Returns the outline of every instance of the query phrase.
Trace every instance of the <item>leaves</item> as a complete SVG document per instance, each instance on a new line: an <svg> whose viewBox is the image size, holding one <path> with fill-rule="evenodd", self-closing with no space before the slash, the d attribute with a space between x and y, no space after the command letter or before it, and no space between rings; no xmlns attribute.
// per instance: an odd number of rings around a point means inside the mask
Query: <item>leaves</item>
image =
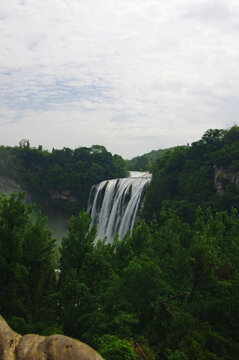
<svg viewBox="0 0 239 360"><path fill-rule="evenodd" d="M46 298L53 289L55 280L53 259L55 247L55 242L51 237L51 235L45 224L45 219L42 218L39 212L35 223L31 222L30 217L33 207L24 203L24 194L13 195L8 198L1 195L0 202L0 269L1 273L0 284L0 294L1 312L7 319L11 320L12 315L15 319L20 319L24 318L25 322L34 320L36 322L43 319L43 315L41 311L42 305ZM21 323L25 330L23 322L19 320L17 324L19 328ZM45 314L45 318L50 320L50 316Z"/></svg>

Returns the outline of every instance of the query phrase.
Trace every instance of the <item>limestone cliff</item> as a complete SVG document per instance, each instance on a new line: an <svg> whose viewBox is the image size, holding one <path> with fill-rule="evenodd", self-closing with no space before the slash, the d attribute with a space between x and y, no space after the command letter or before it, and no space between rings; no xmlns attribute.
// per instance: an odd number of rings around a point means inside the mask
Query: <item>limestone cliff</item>
<svg viewBox="0 0 239 360"><path fill-rule="evenodd" d="M104 360L97 352L87 345L81 342L62 335L42 336L30 334L22 336L14 332L8 325L4 319L0 315L0 359L3 360Z"/></svg>
<svg viewBox="0 0 239 360"><path fill-rule="evenodd" d="M222 167L215 166L214 169L214 184L218 195L222 196L225 192L229 183L237 185L239 185L239 171L234 169L230 166L226 168Z"/></svg>
<svg viewBox="0 0 239 360"><path fill-rule="evenodd" d="M12 194L13 193L24 192L24 191L21 187L16 181L9 177L4 176L0 176L0 192L8 196ZM29 195L28 196L30 199Z"/></svg>

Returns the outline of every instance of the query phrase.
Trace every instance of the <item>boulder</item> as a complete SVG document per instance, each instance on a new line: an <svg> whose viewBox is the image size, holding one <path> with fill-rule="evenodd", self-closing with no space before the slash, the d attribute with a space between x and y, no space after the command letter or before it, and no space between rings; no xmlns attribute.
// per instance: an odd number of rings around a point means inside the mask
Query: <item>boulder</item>
<svg viewBox="0 0 239 360"><path fill-rule="evenodd" d="M65 336L61 335L42 336L31 334L22 336L16 333L10 328L5 320L0 315L0 359L3 360L104 360L97 352L87 345L81 342Z"/></svg>
<svg viewBox="0 0 239 360"><path fill-rule="evenodd" d="M15 354L15 350L17 347L21 339L21 336L13 331L8 325L4 319L0 316L0 359L3 360L16 360Z"/></svg>

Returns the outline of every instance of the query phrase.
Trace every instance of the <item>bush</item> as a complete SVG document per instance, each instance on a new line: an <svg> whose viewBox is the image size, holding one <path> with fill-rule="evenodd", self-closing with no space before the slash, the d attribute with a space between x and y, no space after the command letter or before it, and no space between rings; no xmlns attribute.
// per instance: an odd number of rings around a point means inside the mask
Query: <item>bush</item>
<svg viewBox="0 0 239 360"><path fill-rule="evenodd" d="M107 334L98 339L99 348L98 349L99 353L107 360L136 360L137 356L134 350L132 343L125 339L121 339L116 336Z"/></svg>

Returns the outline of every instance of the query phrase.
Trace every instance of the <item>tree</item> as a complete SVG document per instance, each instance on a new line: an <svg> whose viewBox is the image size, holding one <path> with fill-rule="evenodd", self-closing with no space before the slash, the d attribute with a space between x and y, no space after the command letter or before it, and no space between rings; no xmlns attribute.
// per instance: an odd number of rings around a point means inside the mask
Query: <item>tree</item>
<svg viewBox="0 0 239 360"><path fill-rule="evenodd" d="M91 226L91 219L88 213L82 210L75 218L73 215L69 223L69 230L67 236L63 238L62 245L60 249L60 270L61 270L59 283L60 289L60 316L64 331L67 335L77 337L81 336L87 329L89 323L87 315L94 311L95 307L92 294L88 286L82 281L81 276L82 267L88 253L92 253L94 246L94 242L96 234L96 228ZM74 318L74 326L71 324Z"/></svg>
<svg viewBox="0 0 239 360"><path fill-rule="evenodd" d="M210 151L214 151L221 147L221 146L223 143L223 141L226 131L222 129L208 129L204 134L201 139L202 143L206 145L210 150Z"/></svg>
<svg viewBox="0 0 239 360"><path fill-rule="evenodd" d="M56 291L56 282L55 271L57 264L56 258L55 239L52 239L51 232L46 226L46 218L43 218L39 212L34 223L29 225L24 236L23 251L23 262L27 269L25 301L25 306L29 314L28 319L29 321L42 322L45 320L51 321L54 319L55 313L54 309L57 304L53 304L53 311L50 311L50 307L48 307L50 299ZM47 315L45 312L47 307L48 308Z"/></svg>
<svg viewBox="0 0 239 360"><path fill-rule="evenodd" d="M9 199L1 194L0 201L0 293L1 312L14 327L18 332L25 332L34 329L44 332L51 322L54 317L54 311L55 305L50 311L48 300L55 290L54 256L55 246L55 242L51 237L50 231L46 228L45 221L39 212L35 224L31 219L33 207L24 203L24 193L12 194Z"/></svg>
<svg viewBox="0 0 239 360"><path fill-rule="evenodd" d="M107 360L115 359L116 360L137 360L137 355L135 352L133 345L129 341L125 339L121 339L116 336L107 334L98 339L98 350L101 354Z"/></svg>
<svg viewBox="0 0 239 360"><path fill-rule="evenodd" d="M68 226L69 231L66 237L62 241L62 245L60 249L61 259L60 257L61 277L69 275L74 271L78 277L84 260L87 253L93 250L94 241L96 236L96 228L95 226L91 228L91 219L89 214L82 209L76 217L72 216Z"/></svg>
<svg viewBox="0 0 239 360"><path fill-rule="evenodd" d="M0 247L1 251L0 266L0 271L1 275L0 280L0 295L1 311L8 320L13 312L24 314L24 300L21 295L25 291L26 283L27 268L23 261L23 250L24 238L31 208L23 203L24 194L19 194L17 195L13 194L9 199L1 195L0 200Z"/></svg>

